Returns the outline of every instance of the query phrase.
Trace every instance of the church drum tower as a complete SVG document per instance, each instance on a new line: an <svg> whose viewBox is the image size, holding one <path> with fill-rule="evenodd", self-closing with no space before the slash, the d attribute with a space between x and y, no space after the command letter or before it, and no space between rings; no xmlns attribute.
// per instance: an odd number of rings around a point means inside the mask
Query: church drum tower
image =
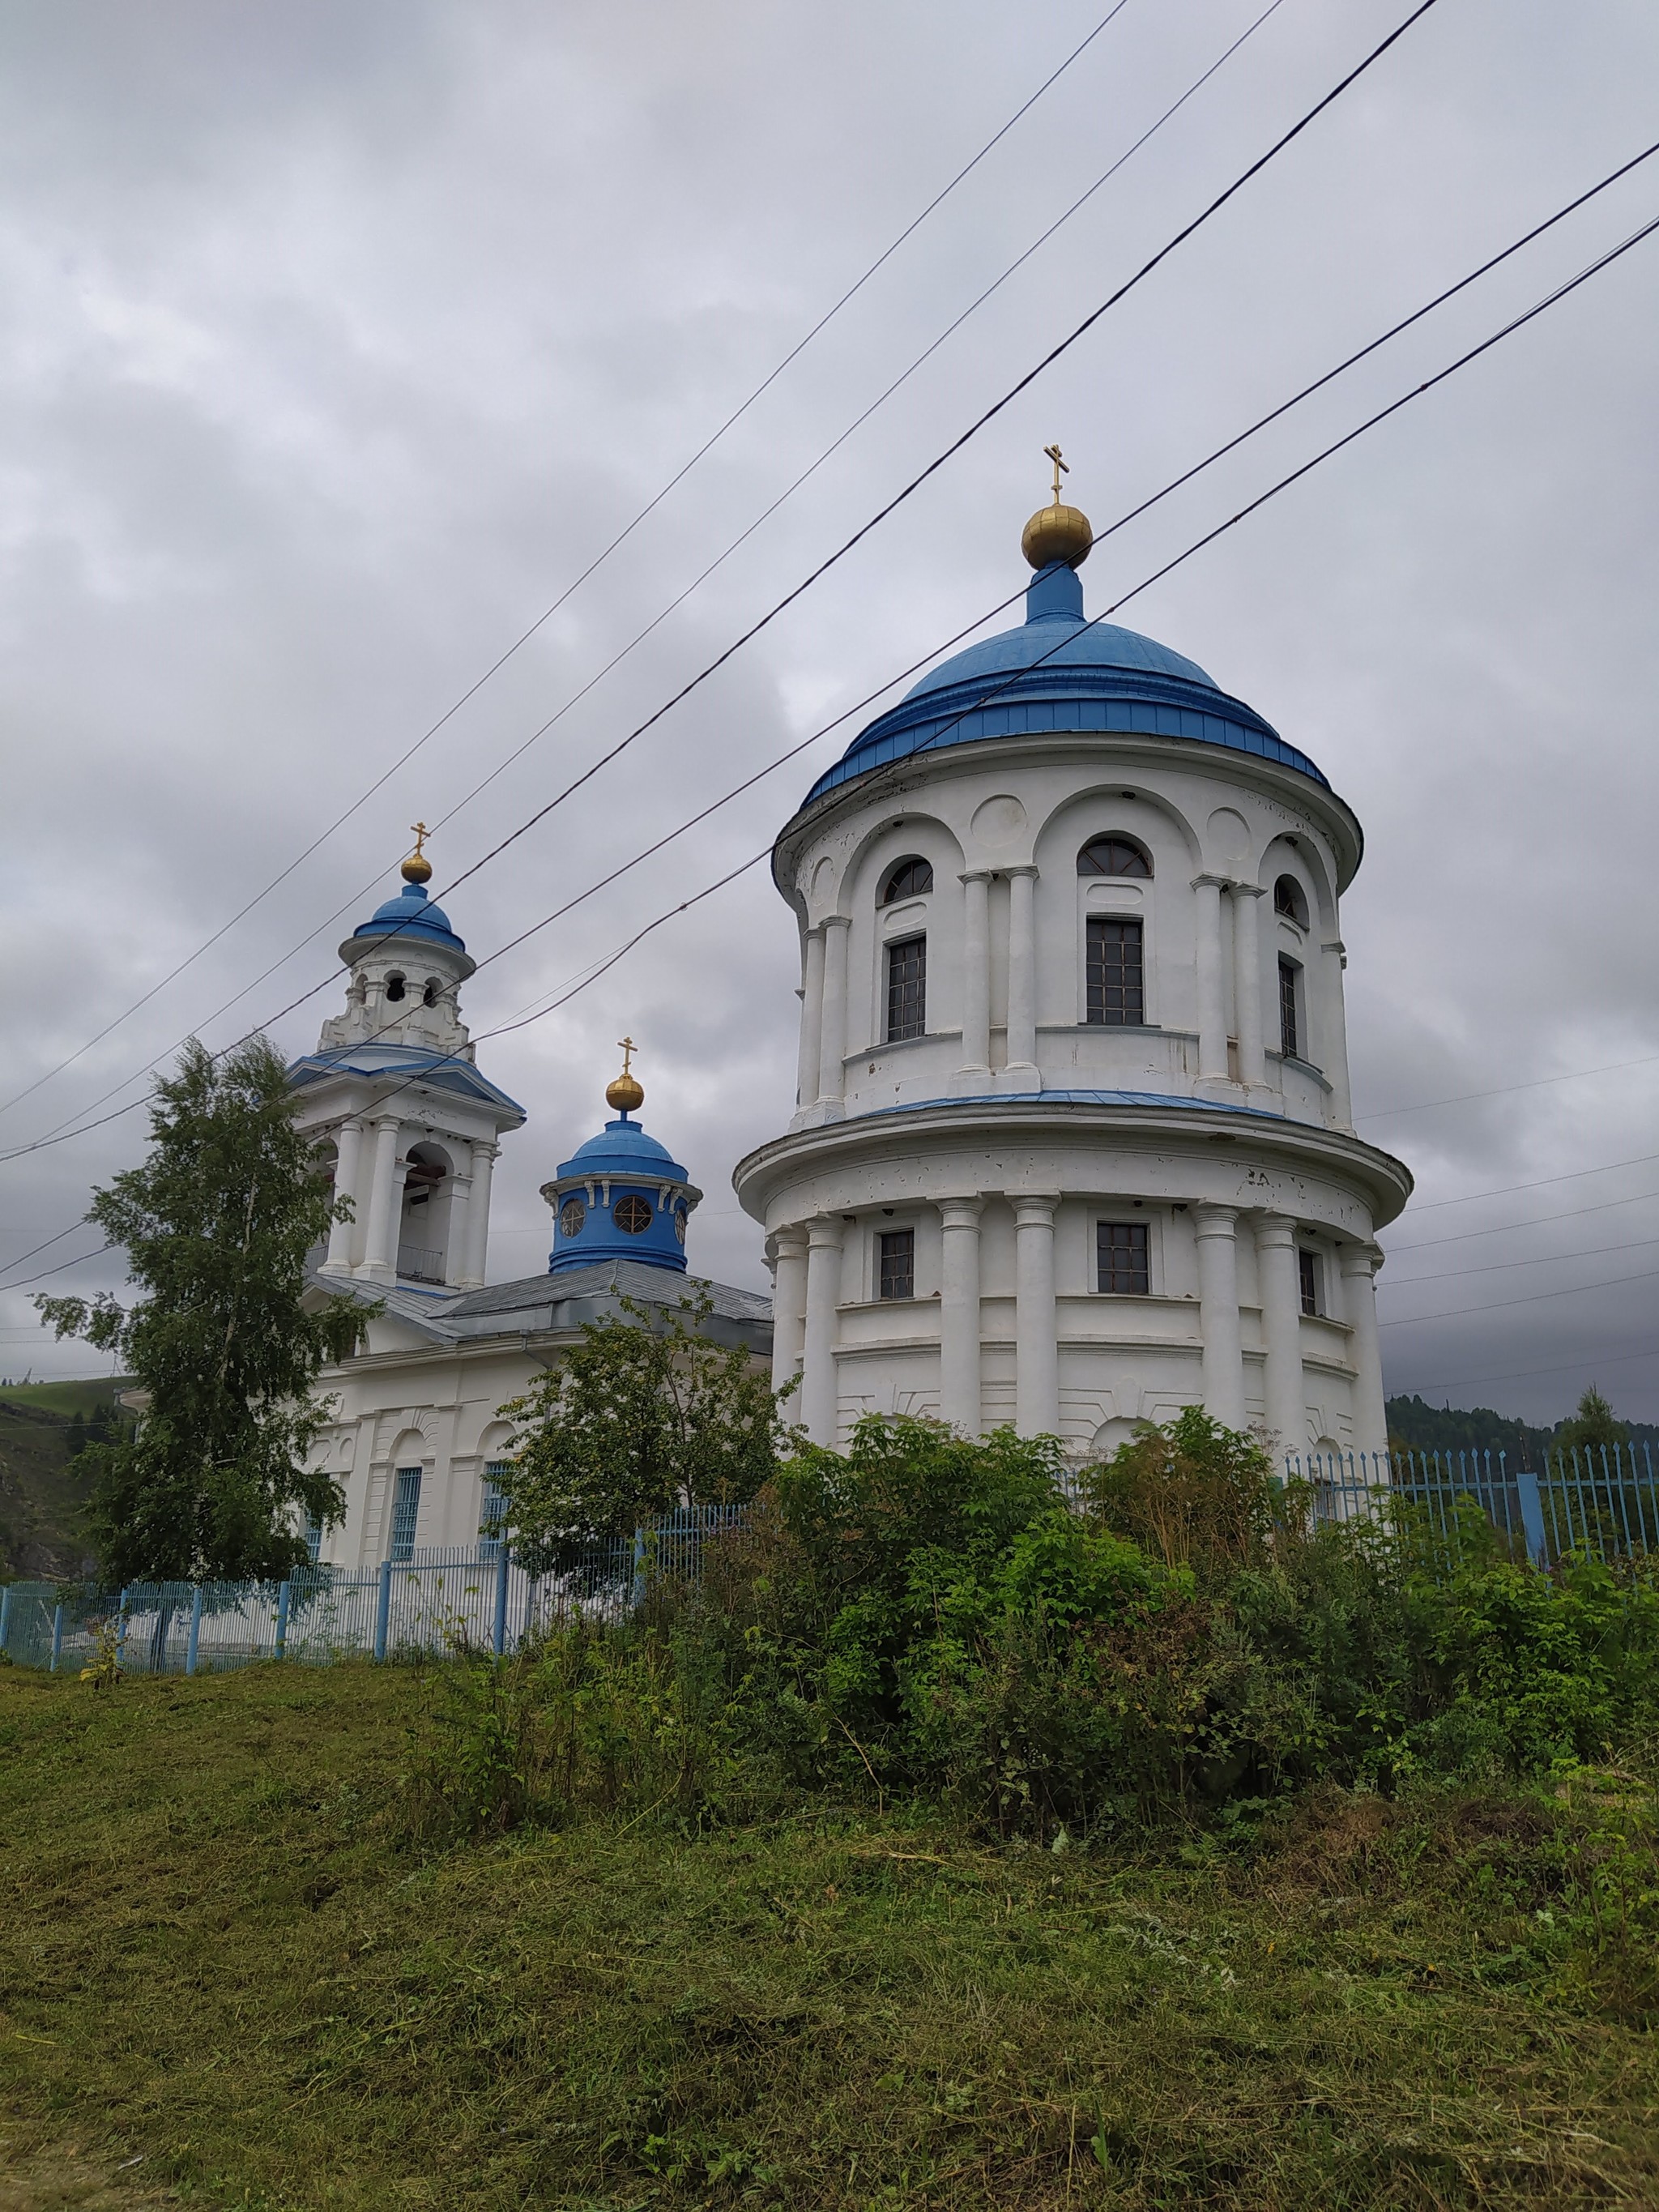
<svg viewBox="0 0 1659 2212"><path fill-rule="evenodd" d="M1085 621L1079 569L1092 541L1085 515L1062 501L1028 523L1022 548L1033 570L1024 623L947 659L856 738L777 838L773 873L800 927L803 976L798 1107L787 1132L739 1163L733 1181L743 1206L764 1226L775 1274L775 1377L800 1376L799 1414L815 1441L838 1443L862 1412L935 1413L970 1435L1006 1422L1091 1455L1194 1402L1232 1427L1261 1427L1279 1450L1383 1449L1385 1422L1375 1308L1376 1231L1401 1211L1412 1183L1403 1165L1355 1135L1348 1091L1339 902L1361 861L1360 824L1313 762L1189 659L1128 629Z"/></svg>

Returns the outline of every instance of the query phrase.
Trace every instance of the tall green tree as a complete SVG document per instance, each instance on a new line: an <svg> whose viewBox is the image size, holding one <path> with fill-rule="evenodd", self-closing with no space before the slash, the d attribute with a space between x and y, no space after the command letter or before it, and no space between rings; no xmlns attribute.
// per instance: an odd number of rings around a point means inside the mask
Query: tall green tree
<svg viewBox="0 0 1659 2212"><path fill-rule="evenodd" d="M138 1433L87 1445L81 1465L94 1476L88 1521L110 1582L279 1577L306 1560L304 1521L337 1522L344 1513L340 1486L307 1461L329 1408L312 1395L321 1367L353 1348L367 1316L363 1306L338 1295L307 1310L302 1304L306 1257L350 1204L333 1198L307 1140L297 1130L283 1058L258 1036L216 1060L196 1039L185 1044L175 1073L157 1081L148 1158L97 1191L86 1218L127 1254L131 1279L146 1294L127 1307L110 1295L36 1298L46 1322L116 1355L146 1396Z"/></svg>
<svg viewBox="0 0 1659 2212"><path fill-rule="evenodd" d="M743 1346L720 1346L703 1333L712 1309L707 1292L665 1311L623 1299L628 1319L584 1324L582 1340L525 1394L500 1410L517 1425L512 1458L501 1481L515 1556L537 1573L568 1563L588 1545L630 1534L641 1522L684 1504L746 1503L772 1477L783 1437L782 1401Z"/></svg>
<svg viewBox="0 0 1659 2212"><path fill-rule="evenodd" d="M1583 1393L1573 1414L1559 1425L1553 1443L1559 1449L1607 1447L1621 1445L1630 1441L1629 1427L1616 1417L1605 1396L1592 1384Z"/></svg>

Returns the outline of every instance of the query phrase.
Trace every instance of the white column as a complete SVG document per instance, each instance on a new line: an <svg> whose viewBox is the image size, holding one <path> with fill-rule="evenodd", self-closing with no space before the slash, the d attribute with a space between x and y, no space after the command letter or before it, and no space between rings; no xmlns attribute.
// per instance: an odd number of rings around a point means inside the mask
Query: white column
<svg viewBox="0 0 1659 2212"><path fill-rule="evenodd" d="M1040 1088L1036 1059L1036 995L1034 889L1037 869L1028 864L1009 869L1010 902L1006 1077L1018 1079L1016 1088Z"/></svg>
<svg viewBox="0 0 1659 2212"><path fill-rule="evenodd" d="M473 1146L471 1191L468 1208L468 1248L464 1284L470 1288L482 1287L486 1280L488 1238L493 1164L500 1152L497 1144L479 1142Z"/></svg>
<svg viewBox="0 0 1659 2212"><path fill-rule="evenodd" d="M1059 1426L1057 1337L1053 1218L1060 1200L1058 1193L1012 1197L1017 1228L1016 1364L1016 1427L1022 1436L1056 1433Z"/></svg>
<svg viewBox="0 0 1659 2212"><path fill-rule="evenodd" d="M401 1121L395 1114L374 1119L375 1141L372 1162L364 1240L364 1258L356 1273L370 1279L390 1281L395 1278L401 1182L397 1168Z"/></svg>
<svg viewBox="0 0 1659 2212"><path fill-rule="evenodd" d="M821 928L811 928L805 933L804 978L798 1073L797 1109L805 1109L815 1103L818 1094L824 969L824 937Z"/></svg>
<svg viewBox="0 0 1659 2212"><path fill-rule="evenodd" d="M445 1279L447 1285L457 1289L476 1287L466 1279L466 1266L471 1255L470 1219L472 1179L469 1170L472 1148L455 1144L460 1164L449 1181L449 1194L445 1249Z"/></svg>
<svg viewBox="0 0 1659 2212"><path fill-rule="evenodd" d="M943 1199L938 1202L943 1229L940 1314L940 1419L971 1437L979 1435L981 1425L981 1321L980 1218L982 1202L977 1195Z"/></svg>
<svg viewBox="0 0 1659 2212"><path fill-rule="evenodd" d="M821 1217L809 1222L804 1358L799 1414L811 1442L832 1448L837 1443L839 1408L836 1349L837 1312L841 1286L842 1225L838 1219Z"/></svg>
<svg viewBox="0 0 1659 2212"><path fill-rule="evenodd" d="M1272 1448L1279 1460L1287 1453L1303 1454L1308 1448L1305 1382L1301 1352L1300 1285L1293 1218L1267 1212L1255 1218L1255 1240L1266 1352L1266 1425L1277 1441Z"/></svg>
<svg viewBox="0 0 1659 2212"><path fill-rule="evenodd" d="M1221 895L1224 879L1213 875L1200 875L1192 882L1196 901L1195 929L1195 959L1197 986L1197 1018L1200 1042L1199 1080L1228 1079L1227 1039L1221 936Z"/></svg>
<svg viewBox="0 0 1659 2212"><path fill-rule="evenodd" d="M823 985L817 1103L839 1106L843 1099L847 1024L846 1013L848 917L831 915L823 923Z"/></svg>
<svg viewBox="0 0 1659 2212"><path fill-rule="evenodd" d="M975 869L961 876L964 890L963 946L963 1075L988 1077L990 1065L990 953L988 902L989 871Z"/></svg>
<svg viewBox="0 0 1659 2212"><path fill-rule="evenodd" d="M800 1371L805 1340L807 1289L807 1233L802 1227L793 1226L778 1231L774 1239L774 1274L772 1385L775 1391L795 1381ZM786 1407L786 1419L793 1423L800 1419L799 1392Z"/></svg>
<svg viewBox="0 0 1659 2212"><path fill-rule="evenodd" d="M1237 1431L1244 1427L1244 1405L1240 1312L1237 1294L1235 1230L1237 1207L1202 1201L1194 1207L1199 1264L1204 1404L1210 1417Z"/></svg>
<svg viewBox="0 0 1659 2212"><path fill-rule="evenodd" d="M1266 1082L1261 1012L1261 955L1257 904L1262 896L1261 887L1235 882L1231 888L1234 923L1235 985L1239 1060L1239 1081L1248 1088L1262 1086Z"/></svg>
<svg viewBox="0 0 1659 2212"><path fill-rule="evenodd" d="M1346 951L1340 939L1322 942L1320 971L1321 986L1313 1043L1319 1066L1332 1086L1330 1104L1333 1121L1342 1129L1353 1127L1346 1030L1345 987Z"/></svg>
<svg viewBox="0 0 1659 2212"><path fill-rule="evenodd" d="M363 1128L362 1121L354 1117L342 1122L337 1136L337 1154L333 1188L335 1199L344 1197L353 1200L353 1218L347 1220L336 1219L331 1225L324 1270L348 1273L353 1266L355 1245L362 1234L364 1207L358 1192L358 1178Z"/></svg>
<svg viewBox="0 0 1659 2212"><path fill-rule="evenodd" d="M1355 1370L1353 1422L1356 1450L1382 1454L1387 1450L1387 1422L1376 1312L1375 1274L1385 1256L1376 1245L1366 1244L1345 1248L1339 1264L1345 1287L1345 1314L1351 1330L1350 1350Z"/></svg>

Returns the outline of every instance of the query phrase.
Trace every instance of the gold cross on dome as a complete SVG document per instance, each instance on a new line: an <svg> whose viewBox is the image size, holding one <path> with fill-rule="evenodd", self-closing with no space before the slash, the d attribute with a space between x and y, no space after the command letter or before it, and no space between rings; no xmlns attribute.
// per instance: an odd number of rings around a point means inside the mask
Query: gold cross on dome
<svg viewBox="0 0 1659 2212"><path fill-rule="evenodd" d="M410 826L411 830L416 836L417 841L415 857L422 857L424 839L430 832L423 823L418 822Z"/></svg>
<svg viewBox="0 0 1659 2212"><path fill-rule="evenodd" d="M1060 477L1062 473L1069 473L1069 465L1063 460L1061 449L1055 442L1042 449L1054 465L1054 479L1053 483L1054 502L1057 507L1060 502Z"/></svg>
<svg viewBox="0 0 1659 2212"><path fill-rule="evenodd" d="M618 1046L624 1053L624 1065L623 1073L625 1077L631 1073L631 1054L637 1048L630 1037L625 1037L622 1040L617 1041Z"/></svg>

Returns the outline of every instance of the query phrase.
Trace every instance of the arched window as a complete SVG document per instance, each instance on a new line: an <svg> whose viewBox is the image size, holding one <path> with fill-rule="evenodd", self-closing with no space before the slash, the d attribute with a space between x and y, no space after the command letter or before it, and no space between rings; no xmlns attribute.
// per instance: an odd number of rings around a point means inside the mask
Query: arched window
<svg viewBox="0 0 1659 2212"><path fill-rule="evenodd" d="M1137 842L1122 836L1109 835L1095 838L1084 847L1078 855L1077 872L1080 877L1094 876L1148 878L1153 874L1150 856Z"/></svg>
<svg viewBox="0 0 1659 2212"><path fill-rule="evenodd" d="M385 994L387 1000L393 1003L402 1002L405 995L405 980L402 973L393 972L386 977Z"/></svg>
<svg viewBox="0 0 1659 2212"><path fill-rule="evenodd" d="M427 1007L432 1007L438 1002L441 988L439 979L428 976L424 985L422 996L422 1004Z"/></svg>
<svg viewBox="0 0 1659 2212"><path fill-rule="evenodd" d="M1300 884L1291 875L1280 875L1275 884L1273 896L1274 913L1304 928L1308 926L1308 908L1305 895Z"/></svg>
<svg viewBox="0 0 1659 2212"><path fill-rule="evenodd" d="M933 888L933 872L931 863L922 857L912 855L902 860L895 866L887 878L879 902L884 906L930 893Z"/></svg>

